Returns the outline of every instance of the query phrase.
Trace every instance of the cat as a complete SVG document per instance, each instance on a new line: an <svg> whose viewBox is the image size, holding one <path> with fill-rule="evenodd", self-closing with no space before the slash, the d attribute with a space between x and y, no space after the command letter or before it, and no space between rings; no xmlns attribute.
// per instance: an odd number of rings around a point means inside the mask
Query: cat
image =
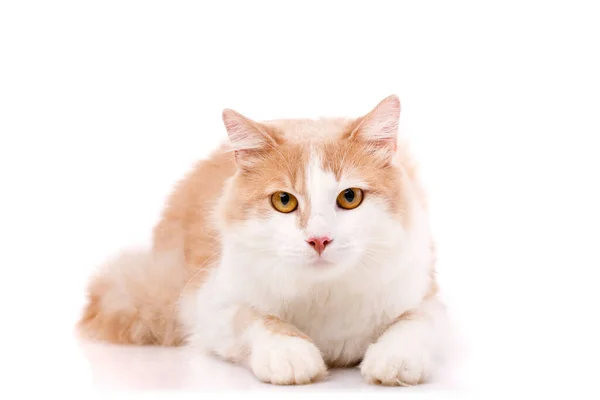
<svg viewBox="0 0 600 400"><path fill-rule="evenodd" d="M325 379L333 367L358 367L369 384L412 386L429 381L436 371L448 317L436 283L435 248L428 220L428 204L407 141L399 135L400 100L392 94L366 113L356 118L282 119L257 122L231 109L223 110L222 119L229 138L180 180L168 199L159 222L154 226L151 250L125 250L100 267L87 286L88 299L77 327L86 337L120 344L182 346L246 366L261 381L278 385L305 384Z"/></svg>

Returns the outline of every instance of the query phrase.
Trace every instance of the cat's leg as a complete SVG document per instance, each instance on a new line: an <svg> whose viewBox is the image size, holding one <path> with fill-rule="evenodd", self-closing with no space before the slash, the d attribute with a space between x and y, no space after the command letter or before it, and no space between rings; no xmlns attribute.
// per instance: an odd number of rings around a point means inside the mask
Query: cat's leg
<svg viewBox="0 0 600 400"><path fill-rule="evenodd" d="M195 327L196 332L190 337L191 344L201 345L208 352L230 361L245 365L263 382L282 385L305 384L326 377L327 371L322 355L310 338L294 326L283 321L276 317L262 314L248 307L235 305L212 309L209 315Z"/></svg>
<svg viewBox="0 0 600 400"><path fill-rule="evenodd" d="M441 340L444 334L446 323L446 314L445 309L438 299L434 297L426 300L417 308L403 314L395 320L379 338L375 343L371 344L367 350L360 367L363 375L368 382L376 384L408 386L423 383L430 378L436 368L436 359L443 347Z"/></svg>

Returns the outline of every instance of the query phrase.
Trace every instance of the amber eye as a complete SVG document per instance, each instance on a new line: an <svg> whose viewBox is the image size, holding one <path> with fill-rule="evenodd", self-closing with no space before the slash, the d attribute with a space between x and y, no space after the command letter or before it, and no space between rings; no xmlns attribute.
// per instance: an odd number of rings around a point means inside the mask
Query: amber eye
<svg viewBox="0 0 600 400"><path fill-rule="evenodd" d="M358 207L361 203L363 199L363 190L356 188L350 188L343 191L338 195L337 199L337 203L339 207L349 210Z"/></svg>
<svg viewBox="0 0 600 400"><path fill-rule="evenodd" d="M271 195L271 202L274 208L278 211L284 213L289 213L293 211L297 208L298 202L296 198L291 194L282 191L278 191Z"/></svg>

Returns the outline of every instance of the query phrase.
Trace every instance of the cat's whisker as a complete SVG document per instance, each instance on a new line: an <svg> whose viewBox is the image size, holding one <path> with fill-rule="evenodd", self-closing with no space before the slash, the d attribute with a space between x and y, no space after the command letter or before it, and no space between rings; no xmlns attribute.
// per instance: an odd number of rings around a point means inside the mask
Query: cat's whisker
<svg viewBox="0 0 600 400"><path fill-rule="evenodd" d="M288 161L278 149L272 144L267 142L266 144L278 154L281 158L287 170L290 175L288 176L294 176L289 166L289 162Z"/></svg>
<svg viewBox="0 0 600 400"><path fill-rule="evenodd" d="M218 262L215 258L220 253L214 253L203 262L203 263L196 267L197 269L192 276L188 278L184 286L181 290L177 299L181 300L181 296L185 293L190 283L201 273L209 269L212 264ZM175 308L178 306L178 302L175 302L174 307ZM210 263L209 263L212 259L216 260ZM173 312L175 312L174 308Z"/></svg>
<svg viewBox="0 0 600 400"><path fill-rule="evenodd" d="M416 315L437 318L431 293L420 311L422 296L414 287L423 284L418 275L431 272L429 257L432 251L429 241L408 241L405 236L426 228L421 217L427 210L407 210L413 222L406 227L385 207L377 207L377 202L400 203L405 196L411 204L421 203L420 193L406 189L405 179L413 180L405 152L396 146L400 101L392 95L360 119L254 121L228 108L221 114L235 154L217 151L201 162L176 187L159 222L153 245L158 248L171 248L175 242L184 249L181 260L159 259L151 253L116 259L91 286L90 303L81 322L93 336L134 344L174 344L185 341L221 358L247 365L261 381L282 384L306 383L327 375L327 364L360 363L362 373L370 380L400 385L429 372L432 357L429 341L431 325L405 317L404 310L414 310ZM271 198L275 185L287 186L300 197L298 203L279 208ZM355 185L373 191L360 203L353 202L342 208L343 200L350 202L349 192L342 191ZM415 256L408 260L401 255L409 244ZM397 162L391 162L394 154L401 154ZM398 322L403 329L389 328ZM437 288L422 288L432 293Z"/></svg>
<svg viewBox="0 0 600 400"><path fill-rule="evenodd" d="M361 259L361 263L364 261L371 261L370 265L381 265L386 261L380 257L379 254L375 253L368 252L364 252L362 255Z"/></svg>

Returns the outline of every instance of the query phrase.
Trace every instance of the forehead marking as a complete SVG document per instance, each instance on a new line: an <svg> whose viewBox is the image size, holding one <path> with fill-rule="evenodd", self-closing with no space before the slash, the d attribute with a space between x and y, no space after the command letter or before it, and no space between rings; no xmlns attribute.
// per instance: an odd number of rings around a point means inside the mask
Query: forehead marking
<svg viewBox="0 0 600 400"><path fill-rule="evenodd" d="M325 170L323 166L321 151L314 147L309 148L309 157L307 166L306 181L306 201L311 204L307 213L303 217L300 225L304 228L308 228L316 234L324 234L323 230L328 230L328 227L324 226L324 221L331 221L335 211L335 202L337 182L335 175L331 172Z"/></svg>

